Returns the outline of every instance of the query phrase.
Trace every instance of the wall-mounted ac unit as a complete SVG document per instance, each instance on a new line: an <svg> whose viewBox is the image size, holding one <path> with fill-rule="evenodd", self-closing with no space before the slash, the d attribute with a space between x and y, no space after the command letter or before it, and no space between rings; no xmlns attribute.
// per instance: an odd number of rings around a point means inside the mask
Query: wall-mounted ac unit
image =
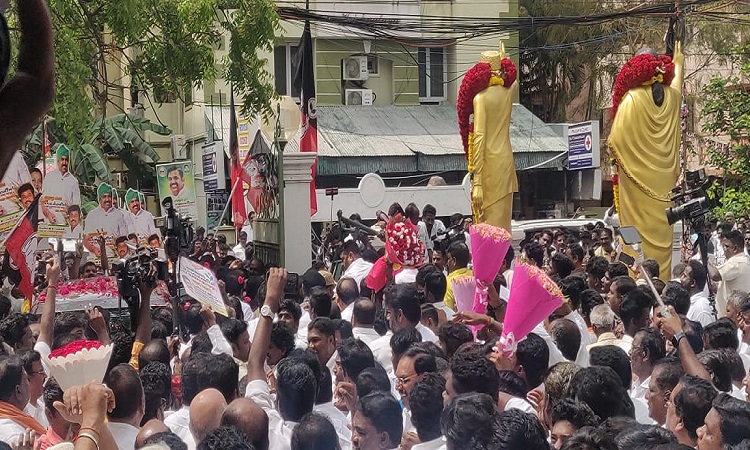
<svg viewBox="0 0 750 450"><path fill-rule="evenodd" d="M374 98L372 89L345 89L345 104L355 106L372 106Z"/></svg>
<svg viewBox="0 0 750 450"><path fill-rule="evenodd" d="M367 56L352 56L342 60L342 79L348 81L360 81L367 80L369 76L367 65Z"/></svg>
<svg viewBox="0 0 750 450"><path fill-rule="evenodd" d="M178 160L187 159L187 150L186 139L184 133L179 135L173 135L171 138L171 145L172 155L174 160Z"/></svg>

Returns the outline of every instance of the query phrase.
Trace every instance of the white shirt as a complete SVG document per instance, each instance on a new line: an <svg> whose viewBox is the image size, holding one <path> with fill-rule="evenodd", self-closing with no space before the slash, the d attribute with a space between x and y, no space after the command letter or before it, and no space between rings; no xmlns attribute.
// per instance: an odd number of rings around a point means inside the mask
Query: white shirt
<svg viewBox="0 0 750 450"><path fill-rule="evenodd" d="M238 243L234 248L233 246L232 251L235 257L240 260L244 261L245 259L245 252L244 247L240 244Z"/></svg>
<svg viewBox="0 0 750 450"><path fill-rule="evenodd" d="M634 405L636 421L640 424L647 425L656 425L656 422L649 416L648 407L644 399L631 399Z"/></svg>
<svg viewBox="0 0 750 450"><path fill-rule="evenodd" d="M650 376L642 382L637 381L637 380L633 382L633 384L630 395L633 400L637 399L645 401L646 392L648 392L650 380Z"/></svg>
<svg viewBox="0 0 750 450"><path fill-rule="evenodd" d="M253 240L253 229L251 224L247 224L242 227L241 231L246 233L247 235L247 242L252 242Z"/></svg>
<svg viewBox="0 0 750 450"><path fill-rule="evenodd" d="M11 420L11 419L4 418L0 420L0 441L10 444L13 444L17 442L20 436L26 431L24 427Z"/></svg>
<svg viewBox="0 0 750 450"><path fill-rule="evenodd" d="M443 436L441 436L433 440L424 443L416 444L412 447L412 450L446 450L446 442Z"/></svg>
<svg viewBox="0 0 750 450"><path fill-rule="evenodd" d="M537 413L533 406L525 399L520 398L516 397L513 397L505 403L504 411L508 411L511 409L517 409L523 412L537 416Z"/></svg>
<svg viewBox="0 0 750 450"><path fill-rule="evenodd" d="M113 422L110 421L107 426L117 445L119 450L132 450L134 447L136 438L140 430L130 424Z"/></svg>
<svg viewBox="0 0 750 450"><path fill-rule="evenodd" d="M392 373L394 370L391 359L392 355L390 344L390 339L392 335L392 331L388 331L385 335L375 340L369 345L377 362L389 373Z"/></svg>
<svg viewBox="0 0 750 450"><path fill-rule="evenodd" d="M700 322L703 327L715 321L712 309L708 299L701 292L691 296L690 300L691 304L688 312L686 316L689 320Z"/></svg>
<svg viewBox="0 0 750 450"><path fill-rule="evenodd" d="M589 356L587 346L596 342L596 337L591 335L588 330L588 328L582 316L576 311L571 311L565 318L574 322L580 330L581 341L575 362L583 367L588 366Z"/></svg>
<svg viewBox="0 0 750 450"><path fill-rule="evenodd" d="M445 302L440 301L442 302L437 302L432 304L434 308L441 310L445 312L447 321L451 321L455 315L455 311L448 307L445 303Z"/></svg>
<svg viewBox="0 0 750 450"><path fill-rule="evenodd" d="M549 351L549 358L548 367L551 367L559 362L563 362L567 361L562 354L555 344L551 336L544 327L543 323L539 323L532 331L532 333L536 334L544 340L548 347Z"/></svg>
<svg viewBox="0 0 750 450"><path fill-rule="evenodd" d="M418 224L419 229L418 236L423 242L425 245L425 256L428 250L434 250L434 241L438 234L445 232L446 228L442 221L436 219L433 224L431 232L428 233L427 226L424 221L419 221Z"/></svg>
<svg viewBox="0 0 750 450"><path fill-rule="evenodd" d="M621 339L619 344L617 344L617 346L624 350L626 354L630 355L630 351L632 347L633 339L632 337L626 334L624 334Z"/></svg>
<svg viewBox="0 0 750 450"><path fill-rule="evenodd" d="M188 436L192 437L192 435L189 428L190 416L189 406L184 405L178 410L165 418L164 423L170 430L184 441Z"/></svg>
<svg viewBox="0 0 750 450"><path fill-rule="evenodd" d="M369 346L376 340L381 337L373 328L355 327L352 329L353 337L359 339Z"/></svg>
<svg viewBox="0 0 750 450"><path fill-rule="evenodd" d="M315 412L319 413L328 418L331 423L334 427L339 437L339 442L342 450L351 448L351 430L348 429L349 421L345 414L334 406L333 402L315 405L313 409Z"/></svg>
<svg viewBox="0 0 750 450"><path fill-rule="evenodd" d="M719 316L725 316L727 300L732 290L738 290L744 292L750 292L750 259L742 253L739 253L726 260L724 264L718 268L722 278L718 285L716 300L716 306Z"/></svg>
<svg viewBox="0 0 750 450"><path fill-rule="evenodd" d="M434 332L427 327L419 323L415 327L417 331L419 331L422 337L422 342L428 342L437 343L438 339Z"/></svg>
<svg viewBox="0 0 750 450"><path fill-rule="evenodd" d="M269 391L267 383L261 380L252 380L247 385L245 397L252 400L266 412L269 420L269 450L284 449L288 450L291 445L291 438L293 431L297 424L290 421L285 421L275 407L275 403Z"/></svg>
<svg viewBox="0 0 750 450"><path fill-rule="evenodd" d="M341 310L341 318L351 323L353 314L354 302L352 302L352 303L346 306L342 312Z"/></svg>
<svg viewBox="0 0 750 450"><path fill-rule="evenodd" d="M81 239L83 234L83 223L79 222L76 227L71 229L69 224L64 233L63 237L67 239Z"/></svg>
<svg viewBox="0 0 750 450"><path fill-rule="evenodd" d="M231 344L227 341L217 323L206 330L212 345L212 349L211 354L216 355L225 354L232 357L233 355ZM180 346L179 356L182 360L186 351L192 347L192 341L194 337L192 335L189 341Z"/></svg>
<svg viewBox="0 0 750 450"><path fill-rule="evenodd" d="M60 202L64 203L65 210L70 205L81 205L79 181L68 171L63 176L58 169L47 174L43 181L42 192L42 199L51 206L55 203L59 204ZM65 220L62 211L56 214L56 224L65 224Z"/></svg>
<svg viewBox="0 0 750 450"><path fill-rule="evenodd" d="M104 211L100 206L98 206L90 211L86 217L84 229L84 236L103 231L106 244L109 249L107 254L114 257L115 240L119 237L128 235L128 225L123 211L117 208L112 207L108 211Z"/></svg>
<svg viewBox="0 0 750 450"><path fill-rule="evenodd" d="M35 418L40 424L46 428L50 427L45 412L45 407L43 397L42 395L37 401L34 405L30 400L24 409L25 413Z"/></svg>
<svg viewBox="0 0 750 450"><path fill-rule="evenodd" d="M373 263L368 262L361 258L358 258L349 265L346 270L342 276L343 277L353 278L356 282L359 287L362 281L368 276L373 266Z"/></svg>
<svg viewBox="0 0 750 450"><path fill-rule="evenodd" d="M142 209L135 215L130 212L125 213L130 222L130 232L137 235L139 244L143 245L147 244L148 237L155 234L161 238L161 234L154 224L154 216L148 211Z"/></svg>

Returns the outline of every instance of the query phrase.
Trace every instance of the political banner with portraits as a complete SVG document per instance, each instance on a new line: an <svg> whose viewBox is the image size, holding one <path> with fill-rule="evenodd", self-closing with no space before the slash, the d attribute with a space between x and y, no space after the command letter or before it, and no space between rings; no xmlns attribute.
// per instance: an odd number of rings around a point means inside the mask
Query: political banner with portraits
<svg viewBox="0 0 750 450"><path fill-rule="evenodd" d="M34 200L36 193L33 183L32 177L21 153L17 152L14 156L0 183L0 245L4 245L11 232L17 224Z"/></svg>
<svg viewBox="0 0 750 450"><path fill-rule="evenodd" d="M196 192L195 187L193 165L192 161L185 160L165 164L161 164L156 166L158 189L161 202L167 197L171 197L173 202L174 207L179 214L184 217L197 218ZM166 215L166 212L162 206L162 213Z"/></svg>
<svg viewBox="0 0 750 450"><path fill-rule="evenodd" d="M78 180L69 170L69 163L70 151L65 145L61 144L56 147L56 159L55 170L46 173L42 181L41 196L39 204L41 222L38 228L38 238L65 238L80 239L82 230L82 222L80 186Z"/></svg>

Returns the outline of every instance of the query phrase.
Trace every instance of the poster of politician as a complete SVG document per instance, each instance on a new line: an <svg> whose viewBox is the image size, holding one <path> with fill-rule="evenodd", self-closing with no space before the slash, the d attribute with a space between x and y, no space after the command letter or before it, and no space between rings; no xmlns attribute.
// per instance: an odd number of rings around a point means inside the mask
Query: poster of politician
<svg viewBox="0 0 750 450"><path fill-rule="evenodd" d="M0 245L4 244L10 233L16 225L27 209L33 202L37 192L33 184L33 180L25 163L21 152L16 152L5 174L0 182Z"/></svg>
<svg viewBox="0 0 750 450"><path fill-rule="evenodd" d="M56 169L46 174L42 182L42 195L39 203L40 217L43 221L39 226L38 233L40 238L60 237L73 238L80 238L80 220L81 212L80 207L81 201L79 181L69 170L69 164L70 150L63 144L57 146L56 153ZM74 232L75 228L79 230Z"/></svg>
<svg viewBox="0 0 750 450"><path fill-rule="evenodd" d="M180 215L184 217L197 218L196 195L194 179L193 166L191 161L177 161L167 164L157 165L157 179L160 198L162 202L166 197L171 197L175 208ZM163 215L167 211L162 211Z"/></svg>
<svg viewBox="0 0 750 450"><path fill-rule="evenodd" d="M103 238L108 258L115 258L118 240L123 242L121 238L127 239L129 232L128 222L125 211L116 207L114 188L106 183L101 183L97 189L97 198L98 206L87 214L83 231L83 243L87 250L97 258L101 257L101 240Z"/></svg>

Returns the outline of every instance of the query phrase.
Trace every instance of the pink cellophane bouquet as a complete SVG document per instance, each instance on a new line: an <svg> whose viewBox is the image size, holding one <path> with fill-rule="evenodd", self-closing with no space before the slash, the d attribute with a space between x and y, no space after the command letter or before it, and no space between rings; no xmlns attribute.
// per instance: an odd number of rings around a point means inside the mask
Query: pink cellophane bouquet
<svg viewBox="0 0 750 450"><path fill-rule="evenodd" d="M512 242L512 236L507 230L484 223L470 226L470 238L474 277L477 279L472 310L485 315L488 302L488 295L486 285L492 285L501 267Z"/></svg>
<svg viewBox="0 0 750 450"><path fill-rule="evenodd" d="M534 265L526 263L516 264L514 273L503 326L503 332L501 337L502 351L508 356L515 352L517 343L528 335L533 329L553 312L563 304L563 294L555 282L551 280L546 273Z"/></svg>
<svg viewBox="0 0 750 450"><path fill-rule="evenodd" d="M51 374L63 390L79 385L94 381L101 382L106 372L112 352L113 344L105 345L98 341L84 340L77 340L51 352L47 364Z"/></svg>
<svg viewBox="0 0 750 450"><path fill-rule="evenodd" d="M423 264L425 252L425 245L419 238L419 228L401 214L397 214L389 220L385 232L385 256L376 262L366 280L367 286L377 292L381 290L387 282L387 265L391 266L394 276L405 268L417 268Z"/></svg>
<svg viewBox="0 0 750 450"><path fill-rule="evenodd" d="M452 281L451 280L455 301L457 311L470 311L484 315L486 312L486 305L475 302L476 284L476 279L470 275L455 277ZM476 338L476 333L482 327L475 325L470 327Z"/></svg>

